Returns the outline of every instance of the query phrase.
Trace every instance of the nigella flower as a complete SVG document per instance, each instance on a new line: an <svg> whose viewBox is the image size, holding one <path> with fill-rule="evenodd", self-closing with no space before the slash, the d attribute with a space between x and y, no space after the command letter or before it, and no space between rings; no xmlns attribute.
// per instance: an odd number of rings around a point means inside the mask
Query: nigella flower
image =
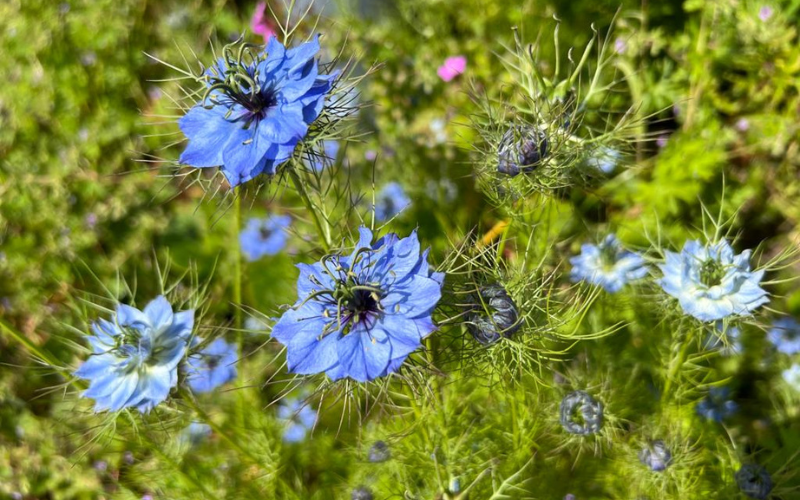
<svg viewBox="0 0 800 500"><path fill-rule="evenodd" d="M323 157L313 157L311 166L314 171L318 172L323 170L328 162L332 162L336 160L340 148L339 141L328 140L330 141L324 141L323 148Z"/></svg>
<svg viewBox="0 0 800 500"><path fill-rule="evenodd" d="M287 422L287 426L283 435L283 440L288 443L296 443L304 440L308 432L313 428L317 421L317 412L301 398L292 398L282 402L279 406L277 413L278 418Z"/></svg>
<svg viewBox="0 0 800 500"><path fill-rule="evenodd" d="M378 440L372 445L368 451L367 457L369 462L374 463L379 463L387 461L391 458L391 452L387 444L383 441Z"/></svg>
<svg viewBox="0 0 800 500"><path fill-rule="evenodd" d="M560 405L559 417L562 426L569 434L584 435L593 434L599 432L602 427L603 421L603 405L587 393L583 391L573 391L565 396Z"/></svg>
<svg viewBox="0 0 800 500"><path fill-rule="evenodd" d="M787 369L782 371L782 377L787 384L800 393L800 364L794 363Z"/></svg>
<svg viewBox="0 0 800 500"><path fill-rule="evenodd" d="M585 244L581 245L581 254L570 259L572 265L571 276L574 281L585 280L591 284L601 286L607 291L613 293L617 292L628 282L645 277L648 271L643 258L638 254L624 249L614 234L609 234L599 245Z"/></svg>
<svg viewBox="0 0 800 500"><path fill-rule="evenodd" d="M288 237L287 229L291 223L291 217L287 215L271 215L263 219L253 218L249 219L244 230L240 234L240 246L242 251L249 261L255 261L266 255L274 255L280 252L286 244Z"/></svg>
<svg viewBox="0 0 800 500"><path fill-rule="evenodd" d="M372 493L368 488L362 486L354 489L351 494L351 500L373 500L374 497Z"/></svg>
<svg viewBox="0 0 800 500"><path fill-rule="evenodd" d="M196 421L191 423L185 428L184 428L178 436L178 443L181 445L195 446L199 444L204 440L211 435L212 431L211 427L205 423Z"/></svg>
<svg viewBox="0 0 800 500"><path fill-rule="evenodd" d="M475 310L467 316L467 328L475 339L480 343L485 345L494 343L502 337L509 338L521 327L516 304L501 285L497 284L483 286L479 290L480 299L474 297Z"/></svg>
<svg viewBox="0 0 800 500"><path fill-rule="evenodd" d="M384 187L377 195L374 206L376 219L380 221L387 221L399 213L410 205L411 201L400 184L396 182L389 182Z"/></svg>
<svg viewBox="0 0 800 500"><path fill-rule="evenodd" d="M349 377L361 383L395 372L409 355L421 345L421 340L435 330L431 315L441 296L444 274L431 272L427 260L428 251L421 252L416 232L401 240L396 234L389 234L372 244L373 234L369 229L361 227L359 243L350 255L329 255L314 265L299 264L298 302L283 314L273 329L272 336L286 346L289 370L294 373L313 374L324 372L333 380Z"/></svg>
<svg viewBox="0 0 800 500"><path fill-rule="evenodd" d="M170 391L178 382L177 368L185 353L193 329L194 311L190 310L174 313L171 306L164 296L160 296L148 303L142 311L124 304L119 304L111 321L100 319L91 325L93 335L88 337L93 352L75 373L77 377L88 380L91 384L82 396L95 399L95 412L106 410L115 411L135 406L142 413L147 412L166 399Z"/></svg>
<svg viewBox="0 0 800 500"><path fill-rule="evenodd" d="M223 56L202 76L206 86L204 97L179 120L179 126L190 141L180 157L180 163L200 168L220 166L230 185L234 186L252 179L262 173L273 175L278 166L290 158L297 144L306 134L309 127L319 116L335 75L319 75L315 55L319 50L318 38L294 48L287 49L272 36L264 52L255 53L245 46L241 51L228 45L223 51Z"/></svg>
<svg viewBox="0 0 800 500"><path fill-rule="evenodd" d="M546 156L548 151L548 142L546 134L542 131L530 126L515 125L510 127L504 134L498 146L498 172L514 177L521 172L532 172Z"/></svg>
<svg viewBox="0 0 800 500"><path fill-rule="evenodd" d="M444 82L449 82L465 71L467 61L465 56L457 56L448 57L444 62L437 70L438 75Z"/></svg>
<svg viewBox="0 0 800 500"><path fill-rule="evenodd" d="M238 352L235 345L227 343L224 339L218 338L197 353L190 355L186 362L186 382L194 393L206 393L236 378L237 372L236 364L238 360Z"/></svg>
<svg viewBox="0 0 800 500"><path fill-rule="evenodd" d="M666 263L658 265L665 276L659 281L661 286L667 294L677 298L684 312L702 321L714 321L733 315L750 315L753 310L768 302L767 293L759 285L765 271L751 271L749 261L751 252L748 250L736 256L726 240L704 246L696 240L686 242L680 254L666 251Z"/></svg>
<svg viewBox="0 0 800 500"><path fill-rule="evenodd" d="M662 472L670 465L672 458L671 452L663 440L655 440L640 451L639 456L640 462L648 467L655 472Z"/></svg>
<svg viewBox="0 0 800 500"><path fill-rule="evenodd" d="M600 147L589 161L590 165L591 165L604 174L609 174L613 172L617 165L620 158L620 154L618 150L608 147Z"/></svg>
<svg viewBox="0 0 800 500"><path fill-rule="evenodd" d="M697 413L707 419L720 422L734 414L738 410L738 406L736 402L729 399L731 390L727 387L713 387L709 389L707 397L699 402L696 407Z"/></svg>
<svg viewBox="0 0 800 500"><path fill-rule="evenodd" d="M800 352L800 324L795 319L788 317L783 317L773 322L772 328L768 331L767 336L769 342L773 344L779 352L791 355Z"/></svg>
<svg viewBox="0 0 800 500"><path fill-rule="evenodd" d="M767 471L763 466L756 464L745 464L736 472L735 477L736 482L741 492L750 498L758 500L766 500L774 487L771 477Z"/></svg>

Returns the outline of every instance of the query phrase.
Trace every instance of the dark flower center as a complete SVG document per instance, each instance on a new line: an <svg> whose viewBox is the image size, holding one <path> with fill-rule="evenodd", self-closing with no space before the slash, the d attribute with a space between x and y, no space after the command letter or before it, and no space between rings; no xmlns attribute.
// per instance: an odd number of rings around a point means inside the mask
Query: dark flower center
<svg viewBox="0 0 800 500"><path fill-rule="evenodd" d="M702 284L708 287L711 287L720 285L726 273L725 268L718 261L711 259L702 262L700 270L700 280Z"/></svg>
<svg viewBox="0 0 800 500"><path fill-rule="evenodd" d="M346 280L339 280L336 284L336 288L333 293L334 300L336 300L340 315L343 317L342 322L345 323L345 334L347 334L352 327L364 321L369 327L371 322L381 310L380 302L381 292L378 288L373 286L360 284L355 278L349 278Z"/></svg>
<svg viewBox="0 0 800 500"><path fill-rule="evenodd" d="M260 237L265 240L269 238L271 236L272 232L269 228L263 227L262 226L259 230Z"/></svg>

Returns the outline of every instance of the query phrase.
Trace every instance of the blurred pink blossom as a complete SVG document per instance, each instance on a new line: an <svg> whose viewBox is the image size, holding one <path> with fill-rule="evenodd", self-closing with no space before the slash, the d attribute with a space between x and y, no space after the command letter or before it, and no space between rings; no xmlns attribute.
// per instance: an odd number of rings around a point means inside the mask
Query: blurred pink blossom
<svg viewBox="0 0 800 500"><path fill-rule="evenodd" d="M760 9L759 13L759 17L762 22L766 22L767 20L771 18L774 12L772 8L769 6L764 6Z"/></svg>
<svg viewBox="0 0 800 500"><path fill-rule="evenodd" d="M444 64L439 67L437 71L438 76L444 81L448 82L464 72L466 67L466 56L457 56L448 57L445 61Z"/></svg>
<svg viewBox="0 0 800 500"><path fill-rule="evenodd" d="M259 2L255 8L251 22L251 29L254 33L262 36L265 43L272 37L276 35L271 22L267 14L267 7L266 2Z"/></svg>

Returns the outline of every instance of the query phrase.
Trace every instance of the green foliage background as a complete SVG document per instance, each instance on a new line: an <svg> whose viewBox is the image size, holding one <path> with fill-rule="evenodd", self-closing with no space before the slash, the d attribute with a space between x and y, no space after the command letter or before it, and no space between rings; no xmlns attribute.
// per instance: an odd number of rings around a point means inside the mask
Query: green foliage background
<svg viewBox="0 0 800 500"><path fill-rule="evenodd" d="M164 176L166 164L151 159L178 157L176 126L154 124L171 108L158 81L175 74L144 54L175 62L190 49L208 59L208 40L258 39L247 29L255 4L243 1L7 0L0 5L0 265L0 495L6 499L19 491L25 499L154 498L348 498L353 487L367 484L379 498L453 498L451 480L473 486L469 498L640 498L734 498L733 472L753 457L782 479L776 498L797 498L798 393L782 382L780 372L792 362L769 351L760 326L744 324L745 354L712 360L675 382L687 401L699 400L702 383L731 380L743 410L724 428L699 421L690 403L662 408L654 400L676 351L671 332L682 320L657 321L635 293L597 297L579 331L584 336L621 324L613 335L571 346L557 359L543 362L540 384L455 376L441 381L440 398L415 405L406 394L393 394L393 403L346 410L340 401L326 409L313 436L301 445L284 444L273 404L281 390L262 383L271 376L286 379L274 357L280 352L264 333L247 336L238 389L200 400L221 432L188 451L175 438L189 417L178 410L138 429L121 416L119 433L100 433L88 407L9 332L13 330L64 366L78 366L73 328L84 329L81 299L108 287L123 301L135 298L119 285L120 276L134 283L139 304L160 292L158 264L171 259L171 280L191 269L209 288L210 318L229 327L237 310L231 299L239 255L231 250L239 230L224 206L204 198L203 190ZM592 37L591 25L626 45L613 64L621 83L612 105L633 109L639 120L622 173L585 188L565 189L545 201L536 216L549 222L542 275L558 271L580 245L614 231L633 248L647 248L656 233L664 248L674 249L703 230L704 208L728 221L738 249L756 248L763 261L800 242L800 84L799 1L692 0L655 2L427 0L364 1L325 7L318 28L331 51L343 45L365 68L374 62L382 66L361 85L360 136L345 148L351 182L369 196L373 177L378 187L394 179L404 185L414 204L389 226L403 235L415 227L439 263L470 228L482 235L509 216L476 190L473 166L478 134L468 123L481 110L475 94L515 100L515 78L502 61L514 44L514 27L524 40L550 39L558 17L562 49L583 47ZM296 233L285 253L245 265L242 304L269 317L295 299L293 263L314 259L311 224L295 194L279 186L248 204L246 217L279 210L294 215ZM557 426L556 409L566 384L595 388L616 421L592 449L567 441ZM665 477L648 476L636 457L641 442L634 433L672 438L677 463ZM800 294L794 281L800 269L795 262L772 275L770 308L800 316ZM506 251L513 276L515 258L532 236L530 225L511 223ZM447 56L466 55L467 73L447 84L435 72ZM367 464L365 452L377 438L390 443L393 459L383 464ZM759 20L759 10L769 4L775 12L768 21ZM368 218L369 204L364 199L358 213Z"/></svg>

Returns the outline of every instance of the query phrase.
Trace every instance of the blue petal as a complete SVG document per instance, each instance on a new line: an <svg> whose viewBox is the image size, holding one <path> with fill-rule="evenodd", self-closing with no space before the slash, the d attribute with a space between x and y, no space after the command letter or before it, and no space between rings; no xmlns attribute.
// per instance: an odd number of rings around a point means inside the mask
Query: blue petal
<svg viewBox="0 0 800 500"><path fill-rule="evenodd" d="M223 164L223 151L232 134L237 128L242 128L238 124L227 120L224 116L227 111L224 106L215 106L211 109L207 109L200 105L196 105L185 115L179 121L180 128L189 139L189 143L179 158L180 163L200 168L219 166Z"/></svg>
<svg viewBox="0 0 800 500"><path fill-rule="evenodd" d="M337 347L339 361L348 377L360 382L364 382L375 379L384 373L391 357L391 344L387 342L373 342L366 331L354 331L339 340Z"/></svg>
<svg viewBox="0 0 800 500"><path fill-rule="evenodd" d="M116 312L116 318L118 325L122 326L144 328L152 326L149 318L146 314L139 310L130 306L123 304L118 304Z"/></svg>
<svg viewBox="0 0 800 500"><path fill-rule="evenodd" d="M150 321L151 326L156 329L161 329L172 325L173 319L173 313L171 305L164 296L158 296L147 304L143 311L146 314Z"/></svg>

